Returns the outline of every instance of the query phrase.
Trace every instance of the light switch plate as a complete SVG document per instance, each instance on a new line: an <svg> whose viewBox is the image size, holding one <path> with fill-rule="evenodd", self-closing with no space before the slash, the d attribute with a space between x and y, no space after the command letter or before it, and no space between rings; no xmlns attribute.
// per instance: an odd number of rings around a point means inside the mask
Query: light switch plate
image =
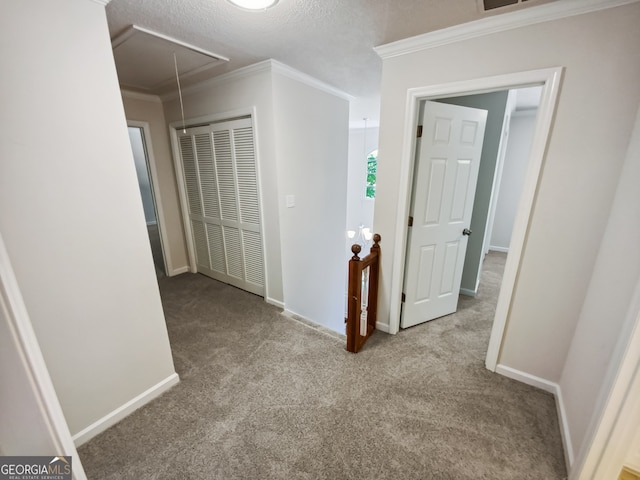
<svg viewBox="0 0 640 480"><path fill-rule="evenodd" d="M293 195L286 195L286 206L287 208L291 208L295 207L295 196Z"/></svg>

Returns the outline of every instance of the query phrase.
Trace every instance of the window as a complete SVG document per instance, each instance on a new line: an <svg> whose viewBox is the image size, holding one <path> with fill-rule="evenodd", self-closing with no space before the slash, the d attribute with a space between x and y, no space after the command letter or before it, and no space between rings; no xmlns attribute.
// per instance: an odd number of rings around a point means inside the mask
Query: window
<svg viewBox="0 0 640 480"><path fill-rule="evenodd" d="M374 199L375 197L376 184L377 168L377 161L378 151L374 149L367 157L367 167L366 190L366 198Z"/></svg>

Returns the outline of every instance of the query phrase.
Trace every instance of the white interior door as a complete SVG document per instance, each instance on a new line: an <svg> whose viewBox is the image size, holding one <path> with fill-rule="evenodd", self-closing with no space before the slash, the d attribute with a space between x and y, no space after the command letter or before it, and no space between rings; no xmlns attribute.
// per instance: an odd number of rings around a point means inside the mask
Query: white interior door
<svg viewBox="0 0 640 480"><path fill-rule="evenodd" d="M423 131L417 155L411 206L412 225L409 229L404 284L404 302L400 327L405 328L452 313L456 311L468 238L464 232L469 228L479 168L486 121L488 111L434 102L426 102L422 120Z"/></svg>
<svg viewBox="0 0 640 480"><path fill-rule="evenodd" d="M178 135L193 243L198 271L211 277L259 295L264 295L264 264L257 175L252 124L250 118L186 129L186 133L179 131Z"/></svg>

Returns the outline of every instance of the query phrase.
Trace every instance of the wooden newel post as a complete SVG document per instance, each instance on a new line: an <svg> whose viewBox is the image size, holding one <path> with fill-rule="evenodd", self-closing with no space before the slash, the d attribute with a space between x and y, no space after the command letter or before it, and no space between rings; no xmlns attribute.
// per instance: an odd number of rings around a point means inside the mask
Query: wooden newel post
<svg viewBox="0 0 640 480"><path fill-rule="evenodd" d="M368 255L361 260L359 255L363 247L355 243L351 249L353 256L349 262L348 301L348 314L346 320L347 350L354 353L358 352L375 329L377 314L378 286L379 275L380 249L379 243L381 239L380 234L374 234L373 239L374 243Z"/></svg>

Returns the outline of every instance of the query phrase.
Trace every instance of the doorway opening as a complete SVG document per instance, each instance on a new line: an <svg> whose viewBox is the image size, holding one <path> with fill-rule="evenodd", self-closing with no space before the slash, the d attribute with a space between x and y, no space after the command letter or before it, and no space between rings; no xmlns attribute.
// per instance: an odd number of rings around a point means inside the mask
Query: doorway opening
<svg viewBox="0 0 640 480"><path fill-rule="evenodd" d="M145 219L157 279L167 276L168 272L160 223L154 185L154 175L152 175L151 148L149 142L148 124L144 122L138 122L128 121L128 132L133 154L139 188L142 200Z"/></svg>
<svg viewBox="0 0 640 480"><path fill-rule="evenodd" d="M484 265L489 251L494 251L488 265L503 264L508 251L518 201L525 177L540 97L541 86L438 99L433 102L421 102L421 123L424 133L417 141L411 215L416 217L409 229L404 285L405 299L400 327L405 328L453 313L464 300L465 308L471 308L478 293ZM455 148L456 141L452 138L446 148L442 142L434 144L434 128L443 124L448 113L452 121L464 112L468 115L486 111L484 135L479 141L480 145L472 157L469 145ZM457 196L466 199L457 219L450 216L454 211L447 207L448 197L454 196L451 183L444 191L434 183L438 178L447 185L446 177L468 172L468 162L471 158L477 165L477 180L457 178L456 182L463 191ZM413 244L421 237L435 241L434 235L444 229L449 229L449 240L445 246L428 242L419 249ZM418 203L427 201L435 204L438 221L425 224L420 212L424 209ZM482 304L492 303L495 308L499 290L492 288L483 292ZM441 110L438 124L433 126L429 124L431 116L423 112L428 105L430 111ZM446 175L437 176L445 154L451 155ZM418 277L427 276L427 281L416 281L416 264L424 271ZM437 260L451 256L457 256L457 263ZM454 285L445 285L435 279L453 279ZM431 291L415 295L420 286L423 291L426 284ZM456 250L453 255L447 250ZM456 135L455 127L451 134ZM491 299L486 298L489 291Z"/></svg>
<svg viewBox="0 0 640 480"><path fill-rule="evenodd" d="M485 364L489 370L495 372L506 326L508 315L519 269L524 246L528 233L528 226L537 188L545 151L551 129L562 72L562 67L553 68L488 77L457 82L409 89L407 93L405 125L400 170L400 198L406 199L398 203L395 246L392 253L393 259L390 306L389 333L397 333L400 325L402 302L402 291L406 258L407 224L410 209L411 187L413 179L414 162L417 142L415 135L418 124L421 102L425 100L435 100L450 97L455 97L537 86L542 88L526 175L516 211L512 234L490 337Z"/></svg>

